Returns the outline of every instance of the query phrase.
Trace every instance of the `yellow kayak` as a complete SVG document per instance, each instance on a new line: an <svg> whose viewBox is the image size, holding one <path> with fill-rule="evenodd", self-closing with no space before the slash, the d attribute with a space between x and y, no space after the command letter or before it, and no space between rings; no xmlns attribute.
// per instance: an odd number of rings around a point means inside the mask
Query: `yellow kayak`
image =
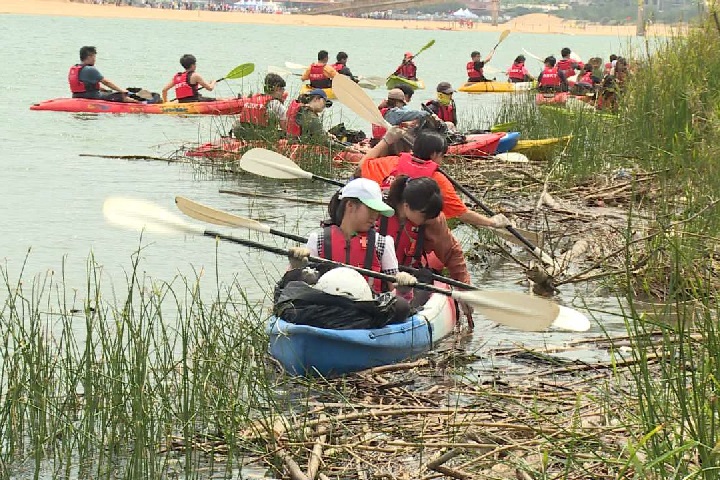
<svg viewBox="0 0 720 480"><path fill-rule="evenodd" d="M307 84L303 84L300 90L300 94L306 94L313 90L315 88ZM336 99L336 97L333 92L332 88L324 88L326 89L322 89L326 94L329 100L330 99Z"/></svg>
<svg viewBox="0 0 720 480"><path fill-rule="evenodd" d="M568 135L561 137L552 137L543 139L527 140L519 140L515 146L510 150L516 152L521 153L528 157L531 161L546 161L551 157L557 147L566 145L571 139L573 135Z"/></svg>
<svg viewBox="0 0 720 480"><path fill-rule="evenodd" d="M459 87L457 91L469 93L510 93L530 90L535 86L535 82L520 82L518 83L493 81L487 82L472 82L466 83Z"/></svg>

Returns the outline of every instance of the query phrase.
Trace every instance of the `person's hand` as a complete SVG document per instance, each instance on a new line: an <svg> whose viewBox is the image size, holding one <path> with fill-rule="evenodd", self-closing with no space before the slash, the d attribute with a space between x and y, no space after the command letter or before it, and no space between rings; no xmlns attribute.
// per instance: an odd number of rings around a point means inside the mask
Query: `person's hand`
<svg viewBox="0 0 720 480"><path fill-rule="evenodd" d="M514 226L512 222L503 214L497 214L490 218L491 226L495 228L504 228Z"/></svg>
<svg viewBox="0 0 720 480"><path fill-rule="evenodd" d="M297 247L290 247L289 252L288 258L292 269L303 268L308 262L308 258L311 253L308 248L303 246Z"/></svg>
<svg viewBox="0 0 720 480"><path fill-rule="evenodd" d="M396 126L391 126L383 137L383 139L389 146L397 142L403 138L404 133L403 129Z"/></svg>
<svg viewBox="0 0 720 480"><path fill-rule="evenodd" d="M417 284L417 278L411 274L406 272L400 272L396 274L395 279L396 284L401 287L410 286Z"/></svg>

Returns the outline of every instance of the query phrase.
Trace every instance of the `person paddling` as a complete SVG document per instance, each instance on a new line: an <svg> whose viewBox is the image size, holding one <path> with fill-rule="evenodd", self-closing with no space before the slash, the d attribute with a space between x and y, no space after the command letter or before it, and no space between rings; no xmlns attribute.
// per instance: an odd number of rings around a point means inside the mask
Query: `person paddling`
<svg viewBox="0 0 720 480"><path fill-rule="evenodd" d="M95 66L97 51L94 46L82 46L79 52L80 63L71 67L68 74L68 80L70 89L72 93L72 98L77 98L94 99L117 102L137 103L141 102L128 96L128 90L117 86L111 81L103 76ZM107 86L110 90L102 89L101 85Z"/></svg>
<svg viewBox="0 0 720 480"><path fill-rule="evenodd" d="M289 249L290 253L289 257L292 268L298 268L307 262L307 256L315 256L390 275L395 275L399 285L412 285L418 281L412 275L402 272L398 273L398 260L396 256L393 237L380 235L374 228L379 216L392 217L395 213L394 209L383 202L381 190L377 183L367 179L357 178L349 182L333 196L328 207L329 220L321 230L309 233L306 247L294 247ZM366 278L375 293L380 293L390 288L377 279Z"/></svg>
<svg viewBox="0 0 720 480"><path fill-rule="evenodd" d="M336 56L336 63L331 66L340 74L350 77L355 83L359 83L359 78L355 77L347 66L348 54L341 51Z"/></svg>
<svg viewBox="0 0 720 480"><path fill-rule="evenodd" d="M437 98L433 100L429 100L425 104L429 110L441 120L446 123L451 130L454 130L457 124L457 111L453 96L454 90L449 82L440 82L436 88L436 92Z"/></svg>
<svg viewBox="0 0 720 480"><path fill-rule="evenodd" d="M167 93L171 88L175 88L175 97L179 103L198 102L208 102L215 101L215 98L205 97L199 94L199 88L202 87L209 91L213 91L216 85L216 81L206 82L200 74L196 72L196 57L190 54L185 54L180 59L180 64L186 71L176 73L172 79L162 90L162 101L167 103Z"/></svg>
<svg viewBox="0 0 720 480"><path fill-rule="evenodd" d="M320 50L317 55L317 62L313 63L301 76L301 80L305 81L309 81L310 86L314 88L318 88L322 89L331 88L332 84L332 78L338 73L336 69L328 65L329 53L324 50Z"/></svg>
<svg viewBox="0 0 720 480"><path fill-rule="evenodd" d="M383 186L389 185L396 176L406 175L411 178L424 177L430 177L436 181L441 189L443 201L443 212L448 219L456 218L465 223L480 227L504 228L512 224L503 214L497 214L490 218L469 209L458 195L453 185L445 175L438 171L439 165L447 151L447 145L446 138L439 133L425 130L418 133L413 145L412 153L402 153L398 156L391 156L381 157L387 150L387 145L391 145L401 139L403 134L402 128L391 128L385 136L384 140L367 152L359 166L359 174L364 178L368 178Z"/></svg>
<svg viewBox="0 0 720 480"><path fill-rule="evenodd" d="M522 55L518 55L515 59L512 66L507 69L508 80L513 83L533 81L535 79L529 73L525 65L526 58Z"/></svg>
<svg viewBox="0 0 720 480"><path fill-rule="evenodd" d="M393 75L397 76L411 80L417 80L417 67L413 60L415 58L411 52L406 52L404 55L403 61L393 74Z"/></svg>
<svg viewBox="0 0 720 480"><path fill-rule="evenodd" d="M471 52L471 61L466 64L466 70L468 77L467 83L480 82L485 82L492 81L484 76L484 66L493 58L494 50L483 60L481 60L481 55L479 51L475 51Z"/></svg>

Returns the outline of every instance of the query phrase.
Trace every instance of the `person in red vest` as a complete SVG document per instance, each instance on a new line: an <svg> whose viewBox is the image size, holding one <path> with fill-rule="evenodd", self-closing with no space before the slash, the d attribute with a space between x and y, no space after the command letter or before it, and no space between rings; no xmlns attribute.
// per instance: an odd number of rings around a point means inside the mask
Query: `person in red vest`
<svg viewBox="0 0 720 480"><path fill-rule="evenodd" d="M348 53L340 51L336 56L336 63L331 66L340 74L350 77L355 83L359 83L359 78L355 77L347 66Z"/></svg>
<svg viewBox="0 0 720 480"><path fill-rule="evenodd" d="M286 83L282 77L274 73L268 73L264 80L264 92L253 95L244 99L243 107L233 128L233 136L238 139L247 139L260 137L265 138L269 128L273 132L280 130L284 132L287 127L287 109L283 103L287 95L285 91Z"/></svg>
<svg viewBox="0 0 720 480"><path fill-rule="evenodd" d="M584 66L582 74L578 76L578 80L574 87L573 92L578 95L583 95L590 94L595 92L595 87L600 83L600 79L593 75L593 66L589 63Z"/></svg>
<svg viewBox="0 0 720 480"><path fill-rule="evenodd" d="M564 91L567 91L567 82L565 74L556 67L556 60L553 56L545 57L544 64L544 68L538 77L538 90L543 93L552 93Z"/></svg>
<svg viewBox="0 0 720 480"><path fill-rule="evenodd" d="M317 62L313 63L301 76L301 80L308 81L311 87L324 89L332 87L332 79L338 72L336 69L328 65L329 53L324 50L318 51Z"/></svg>
<svg viewBox="0 0 720 480"><path fill-rule="evenodd" d="M535 79L529 73L525 65L526 58L522 54L516 57L512 66L508 68L507 72L508 78L510 82L515 83L532 81Z"/></svg>
<svg viewBox="0 0 720 480"><path fill-rule="evenodd" d="M215 101L215 98L205 97L199 94L199 88L202 87L211 92L216 85L216 81L206 82L199 73L196 72L196 57L190 54L186 54L181 57L180 62L185 71L176 73L172 80L162 89L162 101L167 103L167 94L170 89L174 88L177 101L181 103L194 102L202 102Z"/></svg>
<svg viewBox="0 0 720 480"><path fill-rule="evenodd" d="M457 111L453 96L454 90L449 82L441 82L436 86L437 97L436 99L427 101L425 104L430 111L435 114L438 118L446 123L450 129L454 129L457 124Z"/></svg>
<svg viewBox="0 0 720 480"><path fill-rule="evenodd" d="M405 78L411 80L417 80L417 68L413 61L414 57L411 52L405 52L403 60L401 65L397 68L393 74L394 75Z"/></svg>
<svg viewBox="0 0 720 480"><path fill-rule="evenodd" d="M468 77L467 83L478 82L483 82L492 81L485 77L483 71L485 64L489 62L492 58L494 53L493 51L483 60L481 60L481 56L479 51L473 51L471 54L471 61L467 63L466 70Z"/></svg>
<svg viewBox="0 0 720 480"><path fill-rule="evenodd" d="M411 285L417 282L414 276L403 272L398 273L398 260L396 256L394 238L380 235L374 228L379 216L392 217L395 213L394 209L383 201L380 186L374 181L362 178L357 178L349 182L333 196L328 207L329 220L321 230L309 233L306 246L290 248L289 260L292 268L298 268L307 262L307 257L311 255L390 275L395 275L399 285ZM381 281L368 277L368 282L375 293L380 293L389 289Z"/></svg>
<svg viewBox="0 0 720 480"><path fill-rule="evenodd" d="M616 63L618 56L615 54L611 54L607 63L605 63L604 68L603 75L611 75Z"/></svg>
<svg viewBox="0 0 720 480"><path fill-rule="evenodd" d="M572 51L566 47L561 50L561 60L557 61L557 67L560 72L564 73L566 80L575 75L576 68L581 69L585 66L583 63L572 59L571 57Z"/></svg>
<svg viewBox="0 0 720 480"><path fill-rule="evenodd" d="M95 46L82 46L79 53L81 63L75 65L70 68L68 75L69 86L72 93L72 98L80 98L95 99L118 102L141 103L138 101L128 96L128 90L119 87L101 74L95 66L97 52ZM102 89L101 85L107 86L110 90Z"/></svg>

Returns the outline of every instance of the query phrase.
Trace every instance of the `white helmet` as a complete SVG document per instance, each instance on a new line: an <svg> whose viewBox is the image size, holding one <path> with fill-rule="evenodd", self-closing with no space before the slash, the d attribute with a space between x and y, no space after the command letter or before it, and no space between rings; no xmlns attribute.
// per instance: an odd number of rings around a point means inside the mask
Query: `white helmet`
<svg viewBox="0 0 720 480"><path fill-rule="evenodd" d="M315 287L327 294L342 296L355 300L367 301L374 299L368 283L365 278L356 271L347 267L339 267L331 270L320 277Z"/></svg>

